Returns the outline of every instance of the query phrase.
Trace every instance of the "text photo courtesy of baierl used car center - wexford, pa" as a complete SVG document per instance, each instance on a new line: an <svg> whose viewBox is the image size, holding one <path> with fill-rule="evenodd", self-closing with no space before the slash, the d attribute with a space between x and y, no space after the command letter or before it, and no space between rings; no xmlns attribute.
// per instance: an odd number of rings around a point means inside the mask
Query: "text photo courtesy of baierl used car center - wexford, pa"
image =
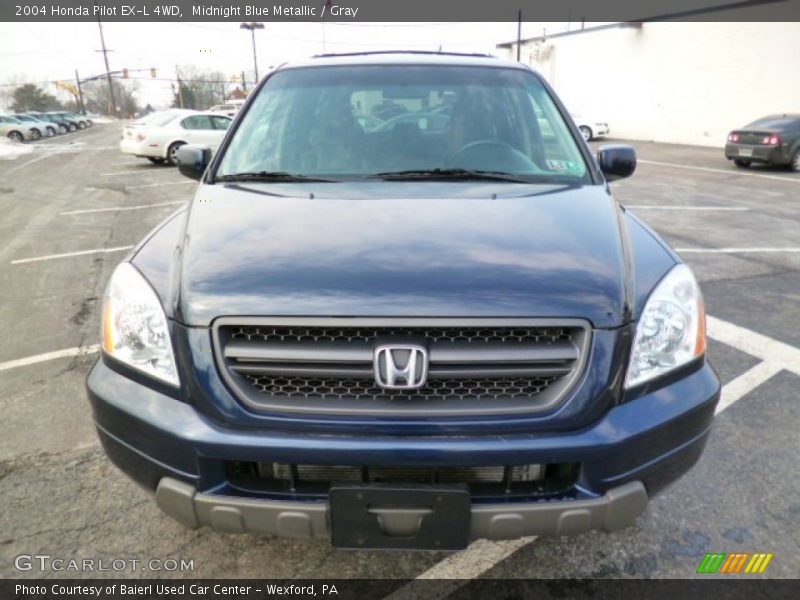
<svg viewBox="0 0 800 600"><path fill-rule="evenodd" d="M127 5L118 0L30 2L0 4L0 511L0 597L20 600L340 598L797 598L800 569L800 139L800 0L454 1L316 0L279 2L184 0Z"/></svg>

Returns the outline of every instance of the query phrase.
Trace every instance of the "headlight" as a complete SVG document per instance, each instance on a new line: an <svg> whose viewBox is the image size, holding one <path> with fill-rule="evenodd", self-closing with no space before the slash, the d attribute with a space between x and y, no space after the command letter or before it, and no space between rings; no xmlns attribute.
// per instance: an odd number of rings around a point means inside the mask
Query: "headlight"
<svg viewBox="0 0 800 600"><path fill-rule="evenodd" d="M690 269L682 264L674 267L658 285L648 299L638 323L625 385L629 388L654 378L691 361L705 352L706 345L704 304L699 287Z"/></svg>
<svg viewBox="0 0 800 600"><path fill-rule="evenodd" d="M114 271L105 293L103 311L103 350L110 356L127 365L174 386L178 386L179 382L166 318L161 303L153 289L136 268L129 263L121 263Z"/></svg>

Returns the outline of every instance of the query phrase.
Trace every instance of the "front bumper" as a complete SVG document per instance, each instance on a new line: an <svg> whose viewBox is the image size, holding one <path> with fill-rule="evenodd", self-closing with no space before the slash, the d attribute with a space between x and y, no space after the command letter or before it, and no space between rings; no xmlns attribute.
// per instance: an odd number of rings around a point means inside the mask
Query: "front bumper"
<svg viewBox="0 0 800 600"><path fill-rule="evenodd" d="M99 359L86 381L100 439L113 462L144 487L155 492L161 509L188 526L207 525L227 531L253 531L300 537L328 536L328 502L324 499L290 495L243 493L228 481L226 461L257 461L300 464L410 466L467 466L580 462L580 473L571 493L555 498L474 499L472 505L471 536L498 539L531 535L572 533L597 528L612 530L630 523L643 511L648 498L689 469L699 458L706 443L719 393L719 380L706 362L684 377L633 400L614 407L588 428L571 432L474 436L369 436L360 431L351 435L320 435L297 432L223 428L205 418L190 405L160 393L118 373Z"/></svg>
<svg viewBox="0 0 800 600"><path fill-rule="evenodd" d="M167 514L189 528L204 526L231 533L256 533L298 538L330 538L329 507L327 503L267 500L199 493L193 485L167 477L161 480L156 491L156 503ZM630 482L609 491L601 497L581 500L534 503L530 502L478 504L472 506L470 523L472 539L512 539L535 535L567 535L595 529L614 531L629 525L645 510L648 499L644 486L639 482ZM399 510L391 516L399 523L409 516ZM393 524L387 523L390 530Z"/></svg>

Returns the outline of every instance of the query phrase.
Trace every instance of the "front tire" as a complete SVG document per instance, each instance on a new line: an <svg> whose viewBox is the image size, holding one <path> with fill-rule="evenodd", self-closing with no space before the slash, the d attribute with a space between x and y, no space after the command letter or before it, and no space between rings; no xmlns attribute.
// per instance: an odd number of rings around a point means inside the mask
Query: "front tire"
<svg viewBox="0 0 800 600"><path fill-rule="evenodd" d="M32 132L32 137L33 141L37 141L41 139L43 137L42 136L41 132L37 129L33 129Z"/></svg>
<svg viewBox="0 0 800 600"><path fill-rule="evenodd" d="M70 123L68 127L68 131L70 132L74 132L77 131L77 127L74 123Z"/></svg>
<svg viewBox="0 0 800 600"><path fill-rule="evenodd" d="M46 129L47 133L47 137L55 137L57 134L56 128L48 126Z"/></svg>
<svg viewBox="0 0 800 600"><path fill-rule="evenodd" d="M185 143L179 142L175 142L169 146L167 153L167 160L169 164L173 166L177 166L177 159L176 157L178 149Z"/></svg>
<svg viewBox="0 0 800 600"><path fill-rule="evenodd" d="M583 139L587 142L591 141L593 137L593 133L591 129L587 126L579 126L579 130Z"/></svg>
<svg viewBox="0 0 800 600"><path fill-rule="evenodd" d="M751 161L747 160L735 159L733 161L736 166L742 168L747 168L751 165Z"/></svg>
<svg viewBox="0 0 800 600"><path fill-rule="evenodd" d="M79 122L78 125L78 129L82 130L86 129L86 124L83 122Z"/></svg>
<svg viewBox="0 0 800 600"><path fill-rule="evenodd" d="M60 124L58 126L60 134L65 135L63 134L67 134L69 130L66 125Z"/></svg>
<svg viewBox="0 0 800 600"><path fill-rule="evenodd" d="M24 137L21 133L16 131L11 131L7 136L12 142L21 143L24 141Z"/></svg>
<svg viewBox="0 0 800 600"><path fill-rule="evenodd" d="M151 163L156 164L163 164L165 161L165 159L161 157L146 157Z"/></svg>

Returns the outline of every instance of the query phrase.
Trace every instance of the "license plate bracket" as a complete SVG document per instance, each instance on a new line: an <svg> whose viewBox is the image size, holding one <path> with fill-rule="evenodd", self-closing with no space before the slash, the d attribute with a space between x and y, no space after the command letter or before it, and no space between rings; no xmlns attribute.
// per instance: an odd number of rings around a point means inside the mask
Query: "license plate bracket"
<svg viewBox="0 0 800 600"><path fill-rule="evenodd" d="M364 549L460 550L466 547L470 539L471 502L467 485L444 485L364 484L360 485L334 485L329 492L332 544L338 548Z"/></svg>
<svg viewBox="0 0 800 600"><path fill-rule="evenodd" d="M753 148L743 147L739 147L738 152L739 156L748 157L752 157L753 155Z"/></svg>

